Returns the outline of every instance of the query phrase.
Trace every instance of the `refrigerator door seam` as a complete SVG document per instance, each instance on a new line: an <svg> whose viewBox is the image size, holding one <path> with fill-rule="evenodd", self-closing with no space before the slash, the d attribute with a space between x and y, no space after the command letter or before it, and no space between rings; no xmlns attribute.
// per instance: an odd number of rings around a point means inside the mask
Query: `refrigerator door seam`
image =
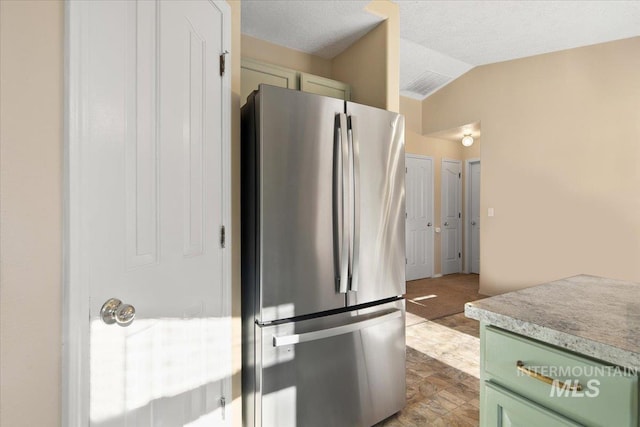
<svg viewBox="0 0 640 427"><path fill-rule="evenodd" d="M353 216L352 243L352 254L350 269L351 273L349 290L354 291L358 291L358 277L359 263L360 241L360 172L359 149L359 144L357 122L356 116L349 116L348 123L348 129L351 136L350 140L352 155L351 163L353 168Z"/></svg>

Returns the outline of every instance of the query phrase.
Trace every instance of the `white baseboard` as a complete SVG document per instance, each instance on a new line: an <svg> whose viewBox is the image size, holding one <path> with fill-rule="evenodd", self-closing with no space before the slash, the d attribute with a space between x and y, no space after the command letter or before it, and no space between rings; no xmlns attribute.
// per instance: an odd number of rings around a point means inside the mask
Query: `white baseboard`
<svg viewBox="0 0 640 427"><path fill-rule="evenodd" d="M434 278L439 278L443 276L442 274L435 274L431 277Z"/></svg>

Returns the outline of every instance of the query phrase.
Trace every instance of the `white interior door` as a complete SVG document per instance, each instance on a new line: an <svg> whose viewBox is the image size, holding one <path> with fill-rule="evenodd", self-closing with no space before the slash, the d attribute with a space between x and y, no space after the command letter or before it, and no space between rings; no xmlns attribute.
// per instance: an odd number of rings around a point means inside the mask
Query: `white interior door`
<svg viewBox="0 0 640 427"><path fill-rule="evenodd" d="M405 182L406 194L406 252L407 256L406 273L406 280L414 280L433 276L433 192L433 159L429 157L412 155L406 155L406 178Z"/></svg>
<svg viewBox="0 0 640 427"><path fill-rule="evenodd" d="M71 347L66 374L69 381L65 425L100 426L230 426L224 406L230 399L231 350L229 246L221 243L221 226L228 225L229 201L228 138L230 93L228 76L221 78L219 56L228 46L228 5L222 1L128 1L69 2L70 95L69 176L69 225L70 235L68 340ZM113 297L135 308L135 319L125 327L127 310L116 310L116 323L106 324L100 308Z"/></svg>
<svg viewBox="0 0 640 427"><path fill-rule="evenodd" d="M480 174L481 165L480 161L469 162L469 196L470 246L470 273L480 274L480 180L481 172Z"/></svg>
<svg viewBox="0 0 640 427"><path fill-rule="evenodd" d="M450 160L442 159L441 182L441 189L442 207L441 220L442 224L441 231L442 275L448 274L457 273L462 272L461 245L461 199L462 195L461 176L461 161L457 160Z"/></svg>

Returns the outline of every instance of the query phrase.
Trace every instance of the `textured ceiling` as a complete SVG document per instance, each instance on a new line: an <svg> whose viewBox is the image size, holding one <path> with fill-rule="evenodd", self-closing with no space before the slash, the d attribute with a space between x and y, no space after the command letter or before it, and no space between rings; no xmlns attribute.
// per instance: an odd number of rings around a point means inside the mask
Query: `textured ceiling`
<svg viewBox="0 0 640 427"><path fill-rule="evenodd" d="M400 87L402 95L422 99L475 66L636 36L640 35L640 1L468 1L462 0L452 1L398 0L400 11ZM242 0L242 32L267 41L326 58L332 58L380 23L380 18L364 10L368 0L329 1L325 0L254 1Z"/></svg>
<svg viewBox="0 0 640 427"><path fill-rule="evenodd" d="M242 33L283 46L309 53L325 58L333 58L380 23L383 19L364 10L370 0L350 0L346 1L330 0L242 0L241 5Z"/></svg>
<svg viewBox="0 0 640 427"><path fill-rule="evenodd" d="M397 1L400 6L401 37L415 42L474 66L502 61L640 35L640 1Z"/></svg>

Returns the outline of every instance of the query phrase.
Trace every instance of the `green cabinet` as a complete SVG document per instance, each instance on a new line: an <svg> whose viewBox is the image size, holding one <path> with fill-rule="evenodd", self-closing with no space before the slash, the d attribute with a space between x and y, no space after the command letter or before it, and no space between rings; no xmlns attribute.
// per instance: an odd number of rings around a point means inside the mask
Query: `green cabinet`
<svg viewBox="0 0 640 427"><path fill-rule="evenodd" d="M482 422L482 426L510 427L526 427L530 426L559 427L579 427L580 425L566 418L528 400L503 388L491 383L484 384L484 404L481 411Z"/></svg>
<svg viewBox="0 0 640 427"><path fill-rule="evenodd" d="M481 324L481 425L487 427L507 425L568 425L632 427L638 427L638 376L613 365L579 355L569 351L488 325ZM531 422L522 424L513 420L530 416L539 419L539 411L547 412L551 416L564 418L562 422L539 424ZM504 405L497 404L498 400L509 403ZM565 424L569 421L576 424Z"/></svg>
<svg viewBox="0 0 640 427"><path fill-rule="evenodd" d="M350 100L351 94L351 90L350 85L342 82L311 74L305 73L252 59L243 57L241 60L241 106L245 103L248 96L262 83L317 94L323 95L346 100Z"/></svg>

